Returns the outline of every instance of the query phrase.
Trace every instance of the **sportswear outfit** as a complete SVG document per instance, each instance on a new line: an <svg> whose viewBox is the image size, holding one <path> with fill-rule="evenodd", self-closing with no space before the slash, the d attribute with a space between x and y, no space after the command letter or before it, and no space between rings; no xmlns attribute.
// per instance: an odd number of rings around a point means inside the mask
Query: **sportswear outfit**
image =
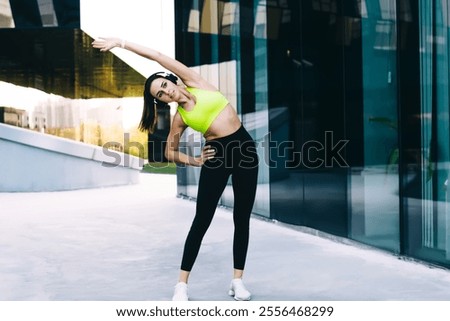
<svg viewBox="0 0 450 321"><path fill-rule="evenodd" d="M249 240L249 223L256 193L258 169L258 158L254 141L242 125L237 131L227 136L205 141L205 145L216 150L213 158L205 161L201 169L199 181L195 216L186 240L181 265L181 269L185 271L191 271L198 254L202 240L213 218L217 205L230 177L231 177L234 196L233 218L234 224L233 257L235 269L244 270ZM178 111L186 125L204 134L223 109L228 105L228 101L220 92L188 87L188 91L196 97L196 104L192 111L186 111L179 105Z"/></svg>

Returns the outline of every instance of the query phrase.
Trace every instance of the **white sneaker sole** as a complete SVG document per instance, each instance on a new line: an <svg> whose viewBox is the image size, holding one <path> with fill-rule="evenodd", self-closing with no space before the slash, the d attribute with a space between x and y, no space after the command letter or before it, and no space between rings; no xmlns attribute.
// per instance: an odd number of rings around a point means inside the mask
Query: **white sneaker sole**
<svg viewBox="0 0 450 321"><path fill-rule="evenodd" d="M234 290L230 289L228 293L228 295L234 297L235 300L238 301L247 301L251 300L251 294L249 297L245 298L240 298L235 296L235 294Z"/></svg>

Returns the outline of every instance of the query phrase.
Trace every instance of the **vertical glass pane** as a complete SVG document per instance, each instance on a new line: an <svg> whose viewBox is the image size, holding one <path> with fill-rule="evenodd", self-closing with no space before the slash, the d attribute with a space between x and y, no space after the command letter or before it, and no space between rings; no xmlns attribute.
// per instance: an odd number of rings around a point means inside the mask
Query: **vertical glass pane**
<svg viewBox="0 0 450 321"><path fill-rule="evenodd" d="M450 208L449 203L450 199L449 192L449 176L450 170L449 166L450 156L450 137L449 126L450 118L449 114L450 102L450 77L449 73L450 63L450 44L449 40L450 30L450 1L446 0L440 0L441 5L442 21L441 36L443 40L441 43L440 57L440 61L438 69L438 77L439 81L438 92L439 101L438 108L439 121L438 126L438 132L440 152L438 159L438 167L439 179L438 186L443 187L438 198L440 206L438 221L438 246L444 253L445 264L450 266Z"/></svg>
<svg viewBox="0 0 450 321"><path fill-rule="evenodd" d="M363 121L363 163L360 171L353 169L351 179L351 191L352 203L350 236L359 241L398 252L400 248L399 241L399 193L398 150L396 61L397 39L396 4L394 0L364 1L364 11L361 20L362 35Z"/></svg>
<svg viewBox="0 0 450 321"><path fill-rule="evenodd" d="M241 42L239 25L236 26L228 31L233 32L231 40L232 61L221 63L221 90L226 96L230 102L236 109L238 115L241 115L241 96L240 83L241 53L240 40ZM221 198L220 203L226 206L233 207L234 199L233 191L230 178ZM224 5L231 9L230 5L235 5L233 8L233 12L229 12L230 16L228 21L231 22L231 14L238 22L240 18L239 8L235 2L228 2ZM225 19L225 26L228 22Z"/></svg>
<svg viewBox="0 0 450 321"><path fill-rule="evenodd" d="M422 218L421 223L422 229L422 237L421 244L427 247L432 247L434 242L433 229L433 197L432 162L430 158L431 148L433 96L433 54L434 50L433 45L433 9L427 6L426 11L421 8L421 24L422 28L421 39L421 48L424 50L421 56L421 78L423 81L421 88L421 148L421 152L422 184L421 188L422 200Z"/></svg>
<svg viewBox="0 0 450 321"><path fill-rule="evenodd" d="M185 19L180 38L187 39L187 46L178 58L185 61L192 54L193 58L191 63L203 77L215 85L224 94L240 116L242 121L251 135L258 143L258 149L260 160L264 159L263 151L260 142L267 133L267 97L266 64L267 54L265 48L266 42L265 38L254 44L253 35L251 31L256 14L254 8L259 7L259 0L243 5L239 1L195 0L190 3L179 1L179 9L185 8L188 13ZM190 197L196 197L200 168L192 167L178 167L178 193ZM268 168L264 168L261 161L256 199L253 211L261 215L269 216L269 199ZM199 154L204 140L200 134L188 128L181 139L181 148L190 155ZM230 179L220 200L220 205L233 207L234 197ZM249 78L254 84L248 83ZM245 60L243 64L243 51ZM255 95L254 87L257 87ZM261 21L265 21L262 16Z"/></svg>
<svg viewBox="0 0 450 321"><path fill-rule="evenodd" d="M449 84L449 46L448 37L449 33L448 26L448 0L441 0L436 2L436 34L435 38L436 54L436 71L435 102L436 100L435 123L436 130L435 137L435 152L431 161L435 163L433 177L435 184L436 191L435 195L436 209L435 225L436 233L434 243L434 247L441 251L448 261L450 258L450 249L445 242L448 237L449 229L446 227L449 222L447 212L448 208L447 203L447 190L449 170L450 151L449 150Z"/></svg>
<svg viewBox="0 0 450 321"><path fill-rule="evenodd" d="M448 0L437 0L432 2L430 7L430 1L420 1L419 5L420 27L420 70L421 104L420 122L421 134L421 156L420 219L416 220L410 219L413 223L408 231L410 240L409 249L413 256L449 265L450 261L449 213L448 194L449 190L448 181L450 153L449 140L449 46L448 38L449 34L449 5Z"/></svg>
<svg viewBox="0 0 450 321"><path fill-rule="evenodd" d="M254 74L255 101L254 112L245 114L243 119L245 126L249 127L249 132L258 143L257 148L260 162L257 194L254 207L254 211L259 214L270 217L270 197L269 174L269 169L268 164L264 161L268 151L263 143L269 131L268 126L268 78L267 73L268 67L267 62L268 58L267 47L267 38L263 36L261 37L254 34L254 59L255 63ZM255 1L255 33L259 26L267 24L265 12L266 12L265 1Z"/></svg>
<svg viewBox="0 0 450 321"><path fill-rule="evenodd" d="M343 15L343 1L320 1L290 1L284 2L274 1L268 2L267 19L267 28L260 28L261 34L267 34L268 42L269 120L271 152L267 154L270 161L271 211L272 217L281 221L310 227L338 235L347 235L348 226L347 221L347 170L345 162L340 163L340 157L345 155L345 122L346 78L347 72L344 68L344 59L347 52L351 53L357 51L359 44L352 35L357 34L357 23L352 29L352 18ZM353 63L353 70L359 67L358 63Z"/></svg>
<svg viewBox="0 0 450 321"><path fill-rule="evenodd" d="M257 143L257 149L260 162L257 192L253 212L265 216L270 216L269 205L270 196L269 185L269 170L264 161L265 153L263 141L268 132L267 105L267 49L267 39L264 37L254 37L253 44L247 43L245 49L254 48L254 52L250 59L254 61L254 66L242 66L241 53L243 49L241 45L242 39L236 36L242 33L242 31L237 24L233 28L232 46L235 60L234 68L235 75L229 74L227 79L237 79L233 84L229 84L236 90L237 103L236 105L242 121L244 125L250 134ZM235 17L239 20L245 19L249 21L255 21L255 30L257 30L259 24L265 24L265 1L258 0L254 2L255 10L235 11L235 14L244 14L244 17ZM249 78L254 80L254 106L242 106L246 100L242 99L243 92L241 72L253 75ZM224 205L229 206L233 206L233 194L230 181L221 200ZM251 41L251 39L246 39L246 41ZM232 2L227 4L236 4Z"/></svg>

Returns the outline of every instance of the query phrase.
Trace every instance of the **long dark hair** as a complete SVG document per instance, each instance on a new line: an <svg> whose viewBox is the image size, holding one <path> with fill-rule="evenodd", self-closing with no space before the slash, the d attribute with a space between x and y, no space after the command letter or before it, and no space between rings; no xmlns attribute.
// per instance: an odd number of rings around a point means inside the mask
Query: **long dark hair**
<svg viewBox="0 0 450 321"><path fill-rule="evenodd" d="M164 78L176 84L178 79L175 75L162 72L158 72L148 77L144 85L144 89L143 93L144 103L142 115L138 128L142 131L146 131L153 134L157 121L156 115L157 111L157 107L164 107L168 106L168 104L159 100L151 95L150 88L152 81L158 78Z"/></svg>

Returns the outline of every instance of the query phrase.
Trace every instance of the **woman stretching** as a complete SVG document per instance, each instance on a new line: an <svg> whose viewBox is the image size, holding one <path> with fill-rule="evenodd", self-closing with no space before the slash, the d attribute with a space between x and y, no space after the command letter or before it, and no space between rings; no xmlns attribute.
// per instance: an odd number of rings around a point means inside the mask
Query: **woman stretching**
<svg viewBox="0 0 450 321"><path fill-rule="evenodd" d="M211 84L194 71L180 62L152 49L116 38L100 38L92 43L93 47L105 52L115 47L121 47L158 63L174 74L155 73L146 80L144 87L144 107L139 129L152 133L156 123L156 106L162 106L175 101L178 105L167 140L165 155L169 161L194 166L201 166L201 171L199 181L195 216L185 242L178 283L177 282L172 300L188 300L187 284L190 273L199 252L203 237L210 225L220 198L231 175L234 198L233 220L234 224L233 254L234 266L233 276L228 294L236 300L251 300L251 294L245 287L242 280L249 240L249 223L256 192L258 169L258 159L254 141L243 126L235 110L224 96ZM199 157L191 156L179 151L180 139L187 126L202 133L206 142ZM176 85L179 77L184 85Z"/></svg>

